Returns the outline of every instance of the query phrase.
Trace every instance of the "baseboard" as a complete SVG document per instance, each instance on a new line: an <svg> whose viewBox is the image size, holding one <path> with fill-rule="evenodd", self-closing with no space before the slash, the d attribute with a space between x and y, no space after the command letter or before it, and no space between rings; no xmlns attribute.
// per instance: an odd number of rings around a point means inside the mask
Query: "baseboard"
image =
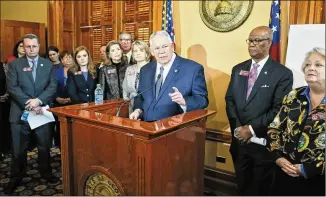
<svg viewBox="0 0 326 197"><path fill-rule="evenodd" d="M207 166L205 166L204 173L204 179L205 195L210 196L208 195L225 196L233 196L237 195L236 190L237 188L235 180L235 176L234 173L225 171Z"/></svg>

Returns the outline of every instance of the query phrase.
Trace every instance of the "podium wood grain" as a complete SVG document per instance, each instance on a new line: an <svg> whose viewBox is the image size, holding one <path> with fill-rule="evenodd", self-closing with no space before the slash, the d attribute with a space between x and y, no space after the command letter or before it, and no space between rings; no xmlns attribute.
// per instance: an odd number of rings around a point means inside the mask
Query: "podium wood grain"
<svg viewBox="0 0 326 197"><path fill-rule="evenodd" d="M146 122L128 119L128 103L121 108L121 117L115 117L116 110L124 100L110 100L101 105L96 105L92 103L74 105L48 109L59 117L61 129L61 149L64 195L85 195L85 190L90 188L85 183L90 175L94 173L102 173L112 180L117 191L123 195L203 195L204 189L204 165L206 118L216 112L209 110L197 110L153 122Z"/></svg>

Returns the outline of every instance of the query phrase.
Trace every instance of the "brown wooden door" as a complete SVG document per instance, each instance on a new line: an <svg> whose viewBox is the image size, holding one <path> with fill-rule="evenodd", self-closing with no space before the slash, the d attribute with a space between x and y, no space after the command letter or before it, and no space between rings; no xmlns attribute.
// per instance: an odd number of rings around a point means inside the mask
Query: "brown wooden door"
<svg viewBox="0 0 326 197"><path fill-rule="evenodd" d="M45 24L43 23L25 22L21 21L5 20L1 20L1 32L0 43L1 51L0 53L1 57L1 61L5 63L8 58L8 57L12 55L12 50L15 44L20 40L23 35L30 33L32 33L38 36L40 40L40 54L45 54L46 50L45 29Z"/></svg>

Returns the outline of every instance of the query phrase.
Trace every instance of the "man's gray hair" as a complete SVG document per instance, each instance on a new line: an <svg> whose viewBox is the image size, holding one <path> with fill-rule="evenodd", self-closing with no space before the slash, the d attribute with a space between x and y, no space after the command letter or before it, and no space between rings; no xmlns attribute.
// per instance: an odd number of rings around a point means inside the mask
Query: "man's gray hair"
<svg viewBox="0 0 326 197"><path fill-rule="evenodd" d="M150 37L149 44L150 42L150 46L152 46L152 41L155 36L159 35L167 37L169 41L169 43L173 43L173 42L169 34L165 31L158 31L153 33L152 33Z"/></svg>
<svg viewBox="0 0 326 197"><path fill-rule="evenodd" d="M306 62L311 55L313 53L317 53L324 57L325 59L325 48L319 47L314 47L314 48L306 53L304 60L301 66L301 69L303 73L306 66Z"/></svg>
<svg viewBox="0 0 326 197"><path fill-rule="evenodd" d="M126 35L130 35L130 36L133 41L133 37L131 33L127 31L123 31L119 33L119 41L121 39L121 35L126 34Z"/></svg>
<svg viewBox="0 0 326 197"><path fill-rule="evenodd" d="M23 42L24 40L24 39L28 38L29 39L37 39L38 43L39 44L40 44L40 40L39 40L38 36L37 36L34 34L25 34L22 38Z"/></svg>

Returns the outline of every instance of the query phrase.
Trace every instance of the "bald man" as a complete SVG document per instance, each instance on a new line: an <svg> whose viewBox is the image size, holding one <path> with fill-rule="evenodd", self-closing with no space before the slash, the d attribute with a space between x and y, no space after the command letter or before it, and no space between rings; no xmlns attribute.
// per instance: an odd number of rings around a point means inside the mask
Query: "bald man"
<svg viewBox="0 0 326 197"><path fill-rule="evenodd" d="M269 57L269 52L274 34L268 26L259 26L252 30L247 40L249 54L252 58L233 67L232 71L231 80L225 97L226 103L226 109L232 133L232 142L230 148L230 152L232 156L235 169L239 195L267 195L269 190L272 178L270 168L274 165L268 161L265 145L266 143L264 139L267 133L267 127L272 121L278 112L281 106L283 98L292 89L293 79L293 74L289 69ZM259 137L261 141L257 140Z"/></svg>

